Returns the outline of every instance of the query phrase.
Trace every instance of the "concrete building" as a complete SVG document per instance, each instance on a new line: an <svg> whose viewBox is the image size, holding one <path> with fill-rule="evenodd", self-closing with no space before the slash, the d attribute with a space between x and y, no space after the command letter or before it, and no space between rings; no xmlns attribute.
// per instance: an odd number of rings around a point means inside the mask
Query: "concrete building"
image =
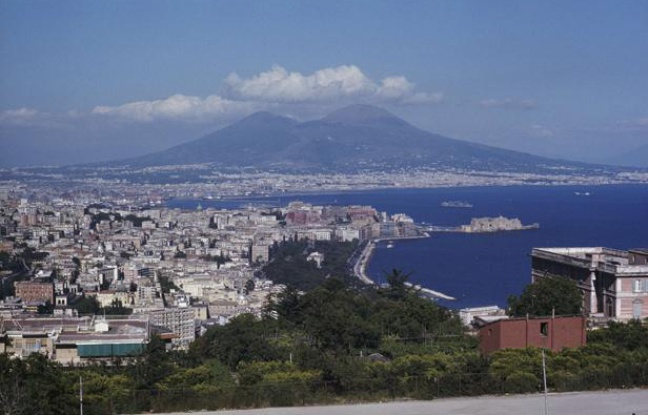
<svg viewBox="0 0 648 415"><path fill-rule="evenodd" d="M250 253L250 263L254 264L255 263L265 263L269 261L269 245L261 243L251 244Z"/></svg>
<svg viewBox="0 0 648 415"><path fill-rule="evenodd" d="M576 282L583 296L583 309L590 317L601 317L624 321L632 319L643 319L648 317L648 249L635 249L624 251L600 247L587 247L583 248L533 248L532 253L532 281L548 276L560 276L572 279Z"/></svg>
<svg viewBox="0 0 648 415"><path fill-rule="evenodd" d="M587 322L585 316L555 316L557 317L515 318L497 320L480 328L478 334L480 342L480 349L485 355L502 349L535 347L550 349L554 351L559 351L564 348L574 348L584 346L586 342L586 328Z"/></svg>
<svg viewBox="0 0 648 415"><path fill-rule="evenodd" d="M339 240L347 242L355 239L360 241L360 234L359 229L351 227L344 226L340 226L335 228L335 237Z"/></svg>
<svg viewBox="0 0 648 415"><path fill-rule="evenodd" d="M177 347L184 348L188 347L190 343L195 340L196 327L195 326L195 311L187 306L182 307L169 307L158 310L152 310L149 312L151 324L159 329L167 329L175 335L172 340L173 345Z"/></svg>
<svg viewBox="0 0 648 415"><path fill-rule="evenodd" d="M506 311L495 305L490 306L484 306L480 307L464 308L459 310L459 316L463 324L468 327L472 326L476 317L493 317L494 320L497 320L507 318Z"/></svg>

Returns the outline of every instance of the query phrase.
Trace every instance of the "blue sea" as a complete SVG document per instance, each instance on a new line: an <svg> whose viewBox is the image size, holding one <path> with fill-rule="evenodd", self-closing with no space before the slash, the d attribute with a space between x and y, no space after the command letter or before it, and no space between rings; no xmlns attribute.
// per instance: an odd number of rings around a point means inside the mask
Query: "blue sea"
<svg viewBox="0 0 648 415"><path fill-rule="evenodd" d="M489 234L432 233L431 237L419 240L395 241L390 249L385 242L378 244L368 268L368 275L377 282L384 282L386 275L394 268L409 273L410 281L457 298L457 301L442 303L452 308L492 305L505 306L509 294L519 294L530 281L530 252L533 247L601 246L626 250L632 248L648 248L648 185L606 185L602 186L541 186L479 187L428 189L398 189L363 191L330 194L310 194L280 198L200 201L203 207L235 208L248 204L287 205L292 199L317 204L340 205L370 205L389 214L404 213L414 218L415 222L441 226L454 226L469 223L472 217L495 216L518 217L523 224L540 223L540 229ZM463 201L471 203L473 208L450 208L440 206L443 201ZM198 201L176 200L169 203L169 207L195 208Z"/></svg>

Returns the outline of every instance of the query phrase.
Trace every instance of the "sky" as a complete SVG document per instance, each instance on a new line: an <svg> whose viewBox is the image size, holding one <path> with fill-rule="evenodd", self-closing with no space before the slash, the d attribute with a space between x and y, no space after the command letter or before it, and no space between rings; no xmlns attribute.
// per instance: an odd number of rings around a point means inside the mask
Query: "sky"
<svg viewBox="0 0 648 415"><path fill-rule="evenodd" d="M418 127L450 137L547 156L587 161L603 161L648 145L648 2L643 0L449 1L311 0L166 1L162 0L62 1L0 0L0 166L69 164L127 157L157 150L197 138L262 109L303 120L315 119L347 104L366 103L381 106Z"/></svg>

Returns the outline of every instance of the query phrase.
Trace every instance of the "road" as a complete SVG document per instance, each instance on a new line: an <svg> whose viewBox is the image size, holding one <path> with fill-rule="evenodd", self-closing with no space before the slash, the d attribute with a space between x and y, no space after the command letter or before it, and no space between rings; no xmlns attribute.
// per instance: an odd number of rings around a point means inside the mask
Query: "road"
<svg viewBox="0 0 648 415"><path fill-rule="evenodd" d="M362 415L366 414L377 415L498 415L506 414L525 415L545 415L544 394L530 395L496 396L440 399L431 401L415 401L368 404L286 408L272 408L248 410L231 410L199 413L206 415ZM648 415L648 390L633 389L633 390L552 394L548 398L548 415L564 414L571 415L581 414L599 415ZM180 415L180 413L168 414L171 415Z"/></svg>

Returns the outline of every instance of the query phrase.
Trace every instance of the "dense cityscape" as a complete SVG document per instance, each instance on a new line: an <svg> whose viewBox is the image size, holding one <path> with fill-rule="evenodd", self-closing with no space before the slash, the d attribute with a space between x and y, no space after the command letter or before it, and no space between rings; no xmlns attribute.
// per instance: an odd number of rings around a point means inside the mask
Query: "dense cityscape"
<svg viewBox="0 0 648 415"><path fill-rule="evenodd" d="M173 347L186 348L195 338L195 324L223 324L233 317L246 312L260 316L271 294L281 291L281 287L262 277L261 266L269 261L271 247L286 241L327 241L356 242L379 238L417 237L421 232L405 214L389 216L367 206L333 207L306 205L296 201L283 208L250 208L238 210L199 209L192 211L162 208L139 208L93 204L87 206L70 202L30 203L26 198L19 201L4 199L0 219L4 271L2 277L3 296L2 307L5 312L36 311L41 307L49 308L48 314L72 317L110 307L130 310L141 321L151 321L152 326L163 326L171 330ZM60 340L53 338L47 352L63 363L78 363L80 356L68 361L53 349ZM325 258L313 248L307 257L320 267ZM98 309L86 308L89 298L96 302ZM145 343L150 333L143 332L138 342ZM18 349L18 355L29 352Z"/></svg>

